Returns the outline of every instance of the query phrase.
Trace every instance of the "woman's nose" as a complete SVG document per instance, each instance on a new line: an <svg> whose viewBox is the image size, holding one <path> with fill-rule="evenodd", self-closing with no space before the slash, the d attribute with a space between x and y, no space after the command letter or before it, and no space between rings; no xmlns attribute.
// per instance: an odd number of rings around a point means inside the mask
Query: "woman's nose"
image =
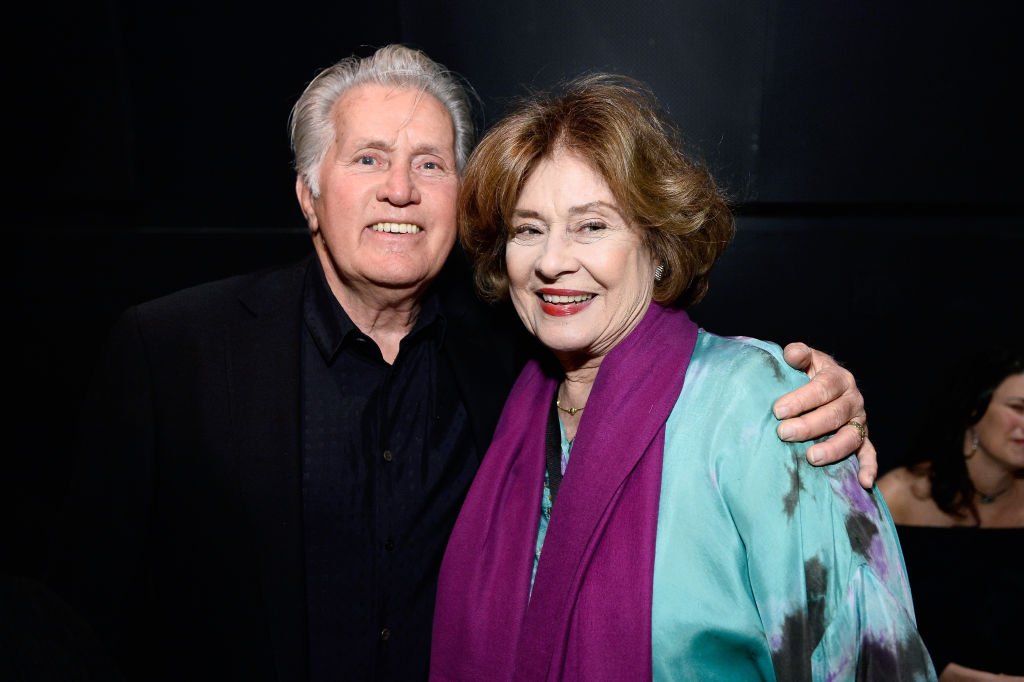
<svg viewBox="0 0 1024 682"><path fill-rule="evenodd" d="M544 250L537 262L537 271L540 276L548 280L552 280L563 274L574 271L580 267L576 252L576 245L565 231L551 230L544 243Z"/></svg>

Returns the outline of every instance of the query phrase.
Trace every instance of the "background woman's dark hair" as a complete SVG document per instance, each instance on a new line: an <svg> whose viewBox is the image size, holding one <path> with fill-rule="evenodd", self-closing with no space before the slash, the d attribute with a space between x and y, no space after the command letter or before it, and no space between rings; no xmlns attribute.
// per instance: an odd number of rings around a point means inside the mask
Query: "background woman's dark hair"
<svg viewBox="0 0 1024 682"><path fill-rule="evenodd" d="M978 518L974 502L975 488L968 474L963 449L964 433L979 421L985 413L995 390L1007 377L1024 371L1024 345L1009 342L986 345L962 354L959 362L954 362L944 380L940 382L941 390L934 391L914 442L915 451L907 465L916 471L929 473L931 481L931 494L939 508L948 514L963 518L971 516Z"/></svg>

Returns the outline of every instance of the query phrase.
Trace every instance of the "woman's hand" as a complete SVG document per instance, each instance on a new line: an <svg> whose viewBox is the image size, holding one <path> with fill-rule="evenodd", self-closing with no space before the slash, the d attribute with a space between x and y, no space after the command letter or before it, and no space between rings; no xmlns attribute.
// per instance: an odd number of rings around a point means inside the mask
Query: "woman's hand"
<svg viewBox="0 0 1024 682"><path fill-rule="evenodd" d="M788 364L807 373L811 382L780 397L775 403L773 409L775 416L782 420L778 427L778 436L785 441L801 441L810 440L835 431L828 439L809 448L806 456L813 465L827 465L838 461L855 452L859 461L859 481L864 488L869 489L873 486L878 470L876 450L867 436L866 416L863 397L851 372L837 364L831 356L799 342L788 344L784 350L784 357ZM859 423L860 428L849 422Z"/></svg>
<svg viewBox="0 0 1024 682"><path fill-rule="evenodd" d="M984 682L988 681L995 682L1008 682L1012 680L1020 681L1024 681L1024 677L1012 675L1005 675L997 673L991 673L962 666L951 662L944 669L939 677L939 682Z"/></svg>

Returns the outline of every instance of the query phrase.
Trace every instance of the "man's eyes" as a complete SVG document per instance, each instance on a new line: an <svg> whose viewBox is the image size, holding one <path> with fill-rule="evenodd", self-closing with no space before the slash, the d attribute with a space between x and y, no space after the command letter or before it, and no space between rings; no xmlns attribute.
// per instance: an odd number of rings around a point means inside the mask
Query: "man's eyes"
<svg viewBox="0 0 1024 682"><path fill-rule="evenodd" d="M355 162L357 165L370 167L387 165L387 158L378 154L368 153L356 155ZM434 173L435 172L444 172L445 166L443 163L435 159L429 160L413 161L413 168Z"/></svg>

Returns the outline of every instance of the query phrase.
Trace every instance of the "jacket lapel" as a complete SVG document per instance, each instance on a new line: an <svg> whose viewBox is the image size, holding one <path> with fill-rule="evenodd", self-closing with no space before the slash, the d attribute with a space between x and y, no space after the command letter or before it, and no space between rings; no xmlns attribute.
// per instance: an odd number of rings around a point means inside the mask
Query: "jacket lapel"
<svg viewBox="0 0 1024 682"><path fill-rule="evenodd" d="M444 344L447 358L451 364L461 396L468 412L476 446L481 458L488 448L504 403L515 375L515 370L510 351L503 353L504 342L488 343L488 331L482 323L470 324L464 319L448 324Z"/></svg>
<svg viewBox="0 0 1024 682"><path fill-rule="evenodd" d="M228 343L228 376L232 410L232 427L239 461L244 462L242 483L252 535L251 542L257 548L266 619L279 679L301 679L306 673L306 618L303 555L300 432L300 345L303 281L310 259L295 267L259 277L238 299L245 311L230 325Z"/></svg>
<svg viewBox="0 0 1024 682"><path fill-rule="evenodd" d="M454 373L461 395L468 412L476 445L481 458L489 446L507 396L526 359L525 331L509 305L489 306L479 301L472 288L472 277L458 248L453 253L435 284L447 322L443 346Z"/></svg>

